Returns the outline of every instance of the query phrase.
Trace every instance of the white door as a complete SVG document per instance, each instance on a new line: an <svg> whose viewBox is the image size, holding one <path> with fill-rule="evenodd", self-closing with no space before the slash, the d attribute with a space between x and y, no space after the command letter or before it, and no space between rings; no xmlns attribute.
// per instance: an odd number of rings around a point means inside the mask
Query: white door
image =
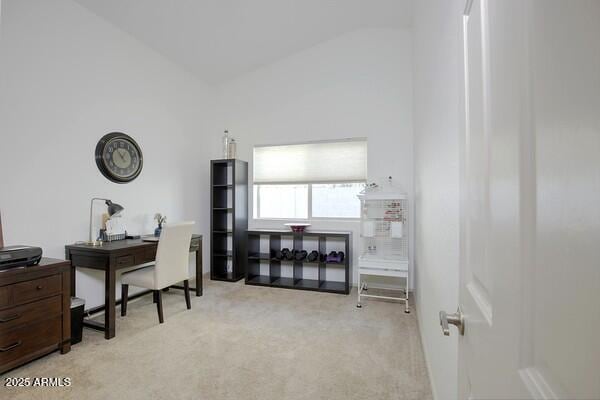
<svg viewBox="0 0 600 400"><path fill-rule="evenodd" d="M464 19L465 83L465 131L461 159L461 260L460 303L464 317L465 330L459 341L459 399L600 399L600 0L467 0Z"/></svg>

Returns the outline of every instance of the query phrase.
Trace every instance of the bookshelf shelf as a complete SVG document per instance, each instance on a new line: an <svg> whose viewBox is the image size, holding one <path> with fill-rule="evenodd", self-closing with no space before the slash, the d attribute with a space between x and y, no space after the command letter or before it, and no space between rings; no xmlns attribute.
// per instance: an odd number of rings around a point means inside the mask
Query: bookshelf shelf
<svg viewBox="0 0 600 400"><path fill-rule="evenodd" d="M260 230L247 230L247 269L245 283L249 285L263 286L346 294L350 294L350 265L351 255L350 251L351 233L347 232L308 232L298 233L285 230ZM321 259L316 261L298 260L279 260L274 257L276 251L281 250L282 244L282 237L292 241L294 249L302 250L304 245L316 247L315 249L305 249L309 251L316 250L322 254L326 254L328 241L334 241L342 245L345 256L343 261L338 263L327 262ZM332 267L338 270L342 267L343 275L342 280L331 280L328 275ZM268 252L261 251L261 240L268 240ZM316 270L315 277L309 277L305 268L312 268ZM285 276L282 272L282 266L292 270L291 276ZM308 244L309 240L312 244Z"/></svg>

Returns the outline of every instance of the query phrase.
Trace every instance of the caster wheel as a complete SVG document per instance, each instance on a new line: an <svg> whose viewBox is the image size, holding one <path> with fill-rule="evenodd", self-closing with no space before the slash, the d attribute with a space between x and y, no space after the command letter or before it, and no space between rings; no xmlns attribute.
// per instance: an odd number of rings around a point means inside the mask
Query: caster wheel
<svg viewBox="0 0 600 400"><path fill-rule="evenodd" d="M410 311L408 310L403 311L407 314L410 314Z"/></svg>
<svg viewBox="0 0 600 400"><path fill-rule="evenodd" d="M362 308L362 305L361 304L357 304L356 308L357 307L358 308Z"/></svg>

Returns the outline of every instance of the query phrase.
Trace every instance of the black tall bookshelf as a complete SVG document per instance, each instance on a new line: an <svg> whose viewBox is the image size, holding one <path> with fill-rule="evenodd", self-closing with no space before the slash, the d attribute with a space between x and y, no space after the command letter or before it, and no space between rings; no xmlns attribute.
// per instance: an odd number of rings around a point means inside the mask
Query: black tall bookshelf
<svg viewBox="0 0 600 400"><path fill-rule="evenodd" d="M247 162L235 159L211 160L211 240L210 244L211 280L230 281L234 282L244 278L246 272L247 258L248 199L248 166Z"/></svg>
<svg viewBox="0 0 600 400"><path fill-rule="evenodd" d="M248 231L248 262L245 284L251 285L275 287L345 294L350 294L350 286L351 234L347 232L292 232L285 230L254 229ZM328 262L322 258L315 261L301 260L281 260L274 257L276 251L281 250L283 237L291 241L293 248L298 249L315 250L322 254L327 254L328 241L336 242L341 241L342 248L346 256L342 262ZM328 270L341 269L343 280L330 280ZM315 267L318 271L316 276L312 278L307 277L304 269L310 266ZM292 274L286 277L282 274L282 264L291 264ZM261 239L268 239L268 252L261 252ZM261 273L261 264L265 264L267 270ZM309 239L313 244L308 244Z"/></svg>

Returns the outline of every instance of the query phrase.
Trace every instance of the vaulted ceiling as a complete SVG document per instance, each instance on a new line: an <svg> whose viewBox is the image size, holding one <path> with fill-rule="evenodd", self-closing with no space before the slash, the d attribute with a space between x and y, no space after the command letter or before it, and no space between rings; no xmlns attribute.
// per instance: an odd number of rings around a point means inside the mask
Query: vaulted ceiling
<svg viewBox="0 0 600 400"><path fill-rule="evenodd" d="M405 28L410 26L412 0L75 0L75 1L198 76L202 80L215 84L224 82L264 65L268 64L345 33L364 28Z"/></svg>

